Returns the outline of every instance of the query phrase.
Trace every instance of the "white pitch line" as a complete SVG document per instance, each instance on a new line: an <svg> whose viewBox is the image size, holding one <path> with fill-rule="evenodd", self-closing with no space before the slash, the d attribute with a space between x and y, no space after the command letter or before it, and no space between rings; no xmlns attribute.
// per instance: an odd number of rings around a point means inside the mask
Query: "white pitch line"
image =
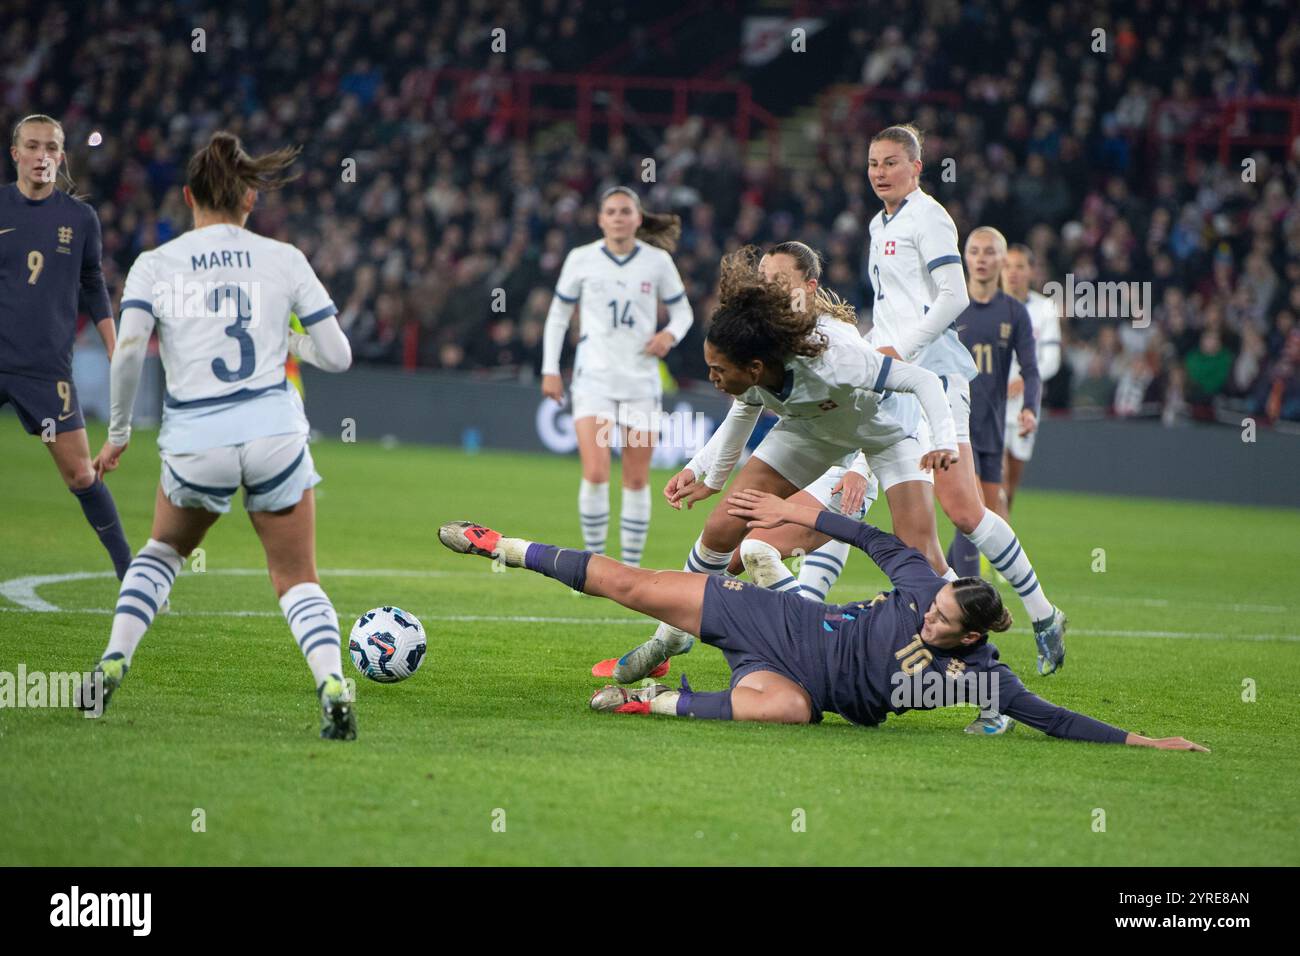
<svg viewBox="0 0 1300 956"><path fill-rule="evenodd" d="M114 577L113 572L98 571L29 576L0 582L0 594L18 607L0 606L0 612L19 613L75 613L112 615L114 608L63 609L37 596L36 589L46 585L92 579ZM511 615L443 615L421 614L423 620L453 623L492 623L645 626L648 619L641 617L598 617ZM1198 631L1107 629L1075 629L1069 632L1076 636L1112 636L1132 638L1151 638L1298 642L1300 635L1264 633L1238 634ZM406 569L321 569L321 577L370 577L415 578L482 577L485 572ZM1177 602L1160 599L1131 599L1094 595L1071 595L1074 600L1123 603L1155 607L1195 605L1235 610L1286 611L1284 606L1199 602ZM170 613L177 617L282 617L279 613L269 610L178 610ZM243 569L233 568L203 572L181 571L186 578L200 573L222 576L263 576L266 569Z"/></svg>
<svg viewBox="0 0 1300 956"><path fill-rule="evenodd" d="M1182 608L1199 608L1237 612L1287 613L1293 611L1292 607L1281 605L1221 602L1210 602L1190 600L1177 600L1153 598L1136 598L1065 592L1053 593L1069 602L1122 604L1129 607Z"/></svg>
<svg viewBox="0 0 1300 956"><path fill-rule="evenodd" d="M528 624L533 623L579 625L649 626L649 619L638 617L623 618L522 615L451 615L419 614L420 620L454 623L505 623ZM1088 629L1071 628L1069 632L1070 637L1097 636L1111 636L1131 638L1160 638L1263 642L1300 642L1300 634L1229 634L1214 632L1186 632L1163 630ZM170 612L167 617L253 617L282 618L282 613L257 610L180 610ZM110 615L115 612L110 608L61 609L59 613ZM38 609L14 607L0 607L0 612L19 613L48 613ZM1029 635L1025 632L1010 632L1018 637Z"/></svg>
<svg viewBox="0 0 1300 956"><path fill-rule="evenodd" d="M1171 638L1221 640L1300 642L1300 635L1294 634L1228 634L1216 632L1188 632L1161 630L1078 629L1070 628L1067 633L1069 637L1080 636L1114 636L1134 638Z"/></svg>
<svg viewBox="0 0 1300 956"><path fill-rule="evenodd" d="M75 572L28 576L0 582L0 595L25 610L56 613L60 608L36 594L38 588L48 585L83 580L115 577L114 572L100 571L96 572ZM480 576L483 572L404 569L321 569L318 574L328 577L438 578ZM183 567L181 576L188 577L200 574L226 576L267 576L266 569L215 569L203 572L186 571ZM0 610L14 610L14 608L0 608Z"/></svg>
<svg viewBox="0 0 1300 956"><path fill-rule="evenodd" d="M1164 599L1159 598L1110 596L1079 592L1059 592L1058 596L1065 598L1067 602L1119 604L1129 607L1160 608L1196 608L1243 613L1289 613L1297 609L1287 605ZM46 585L83 580L114 577L113 572L98 571L29 576L0 582L0 596L31 610L59 610L56 606L36 595L35 590ZM453 571L410 569L321 569L319 574L329 577L370 577L415 578L482 577L491 572L479 571ZM204 572L195 572L182 568L182 575L186 577L200 573L230 576L266 576L265 568L239 569L215 569Z"/></svg>

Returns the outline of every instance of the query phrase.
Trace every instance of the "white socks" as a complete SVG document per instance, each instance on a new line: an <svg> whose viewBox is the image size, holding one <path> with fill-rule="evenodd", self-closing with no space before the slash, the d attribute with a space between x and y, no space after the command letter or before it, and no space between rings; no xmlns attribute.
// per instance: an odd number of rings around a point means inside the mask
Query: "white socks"
<svg viewBox="0 0 1300 956"><path fill-rule="evenodd" d="M842 572L851 548L850 544L832 539L804 557L798 578L799 585L803 588L800 595L808 599L824 602L828 593Z"/></svg>
<svg viewBox="0 0 1300 956"><path fill-rule="evenodd" d="M600 554L605 552L609 518L609 482L595 483L582 479L578 499L579 513L585 550Z"/></svg>
<svg viewBox="0 0 1300 956"><path fill-rule="evenodd" d="M779 550L769 543L747 537L741 544L740 549L741 559L753 582L761 587L780 592L788 591L800 593L800 582L783 564Z"/></svg>
<svg viewBox="0 0 1300 956"><path fill-rule="evenodd" d="M1011 527L1000 517L987 508L978 526L967 536L990 561L994 568L1004 576L1020 596L1033 623L1053 616L1053 606L1046 598L1030 562Z"/></svg>
<svg viewBox="0 0 1300 956"><path fill-rule="evenodd" d="M693 546L683 569L692 572L718 575L725 574L733 552L715 552L702 545L702 533ZM693 637L686 632L660 622L654 636L663 640L674 653L680 653L693 643Z"/></svg>
<svg viewBox="0 0 1300 956"><path fill-rule="evenodd" d="M108 646L102 657L121 652L128 666L135 650L168 595L183 562L178 552L166 544L150 538L132 561L122 579Z"/></svg>
<svg viewBox="0 0 1300 956"><path fill-rule="evenodd" d="M959 579L959 577L957 573L950 565L941 576L941 577L947 581L955 581Z"/></svg>
<svg viewBox="0 0 1300 956"><path fill-rule="evenodd" d="M680 691L668 691L655 696L650 703L650 712L657 715L668 716L677 716L677 704L681 695Z"/></svg>
<svg viewBox="0 0 1300 956"><path fill-rule="evenodd" d="M337 615L323 589L317 583L303 582L288 589L279 601L291 631L311 670L315 686L319 687L329 676L342 677L341 644Z"/></svg>
<svg viewBox="0 0 1300 956"><path fill-rule="evenodd" d="M725 572L735 551L723 552L715 552L703 545L701 534L693 546L684 566L684 570L697 573L714 574L721 574Z"/></svg>
<svg viewBox="0 0 1300 956"><path fill-rule="evenodd" d="M620 522L620 538L622 562L632 566L639 566L647 535L651 512L651 489L647 486L636 491L623 487Z"/></svg>

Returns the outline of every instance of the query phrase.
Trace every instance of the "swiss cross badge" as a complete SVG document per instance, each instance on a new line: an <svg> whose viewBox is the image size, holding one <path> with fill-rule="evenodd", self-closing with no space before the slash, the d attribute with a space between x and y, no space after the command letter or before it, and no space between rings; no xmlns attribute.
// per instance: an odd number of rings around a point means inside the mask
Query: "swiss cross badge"
<svg viewBox="0 0 1300 956"><path fill-rule="evenodd" d="M824 411L828 412L838 407L837 403L833 400L827 399L819 404L819 408Z"/></svg>
<svg viewBox="0 0 1300 956"><path fill-rule="evenodd" d="M649 294L652 290L652 286L650 282L641 282L641 294Z"/></svg>
<svg viewBox="0 0 1300 956"><path fill-rule="evenodd" d="M887 240L884 245L884 254L891 256L896 254L896 240Z"/></svg>

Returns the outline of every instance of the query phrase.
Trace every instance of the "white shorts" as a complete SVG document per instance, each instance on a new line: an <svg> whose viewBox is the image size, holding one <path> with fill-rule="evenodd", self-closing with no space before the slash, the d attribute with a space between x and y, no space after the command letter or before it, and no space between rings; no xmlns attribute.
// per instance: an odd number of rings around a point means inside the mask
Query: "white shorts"
<svg viewBox="0 0 1300 956"><path fill-rule="evenodd" d="M930 449L930 432L923 420L918 426L916 434L905 438L881 452L866 455L868 464L873 474L878 480L881 491L886 491L895 485L911 481L934 483L932 474L921 469L920 464L922 458Z"/></svg>
<svg viewBox="0 0 1300 956"><path fill-rule="evenodd" d="M571 393L572 401L572 417L574 421L589 417L604 419L638 431L658 432L657 417L661 410L661 400L658 396L650 398L623 400L574 388Z"/></svg>
<svg viewBox="0 0 1300 956"><path fill-rule="evenodd" d="M778 422L763 439L752 455L766 463L798 488L806 489L822 478L829 469L837 466L848 468L857 451L847 451L844 447ZM919 469L920 461L927 450L923 446L929 443L928 431L922 421L916 435L901 440L883 451L865 455L882 492L904 481L933 481L932 477Z"/></svg>
<svg viewBox="0 0 1300 956"><path fill-rule="evenodd" d="M178 507L197 508L220 514L229 512L233 495L243 486L245 510L250 511L277 511L297 505L305 492L320 482L305 436L300 434L287 434L261 438L242 444L215 447L192 453L162 453L162 488L169 501Z"/></svg>
<svg viewBox="0 0 1300 956"><path fill-rule="evenodd" d="M803 490L811 495L827 509L842 514L840 506L842 491L832 495L832 491L848 471L844 466L835 466ZM850 516L860 521L865 517L869 509L879 496L879 483L874 473L869 476L866 490L859 511L855 514Z"/></svg>
<svg viewBox="0 0 1300 956"><path fill-rule="evenodd" d="M1010 456L1024 462L1031 460L1038 431L1037 429L1024 438L1020 437L1019 432L1020 428L1018 420L1013 420L1009 417L1006 424L1005 437L1005 447Z"/></svg>
<svg viewBox="0 0 1300 956"><path fill-rule="evenodd" d="M939 376L945 389L955 425L958 444L970 444L970 392L968 380L960 376L952 375Z"/></svg>
<svg viewBox="0 0 1300 956"><path fill-rule="evenodd" d="M857 452L787 425L784 419L771 428L754 451L752 456L766 463L797 488L804 489L813 484L834 466L848 467Z"/></svg>

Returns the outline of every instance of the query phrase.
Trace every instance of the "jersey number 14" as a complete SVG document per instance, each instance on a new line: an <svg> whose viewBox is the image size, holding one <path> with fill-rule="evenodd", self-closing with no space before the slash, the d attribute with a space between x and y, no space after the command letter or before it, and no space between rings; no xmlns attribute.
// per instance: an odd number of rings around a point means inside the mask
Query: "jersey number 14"
<svg viewBox="0 0 1300 956"><path fill-rule="evenodd" d="M622 310L620 315L618 300L611 300L608 304L611 310L612 327L616 330L621 325L631 328L635 327L635 320L630 315L631 300L627 300L622 303Z"/></svg>

